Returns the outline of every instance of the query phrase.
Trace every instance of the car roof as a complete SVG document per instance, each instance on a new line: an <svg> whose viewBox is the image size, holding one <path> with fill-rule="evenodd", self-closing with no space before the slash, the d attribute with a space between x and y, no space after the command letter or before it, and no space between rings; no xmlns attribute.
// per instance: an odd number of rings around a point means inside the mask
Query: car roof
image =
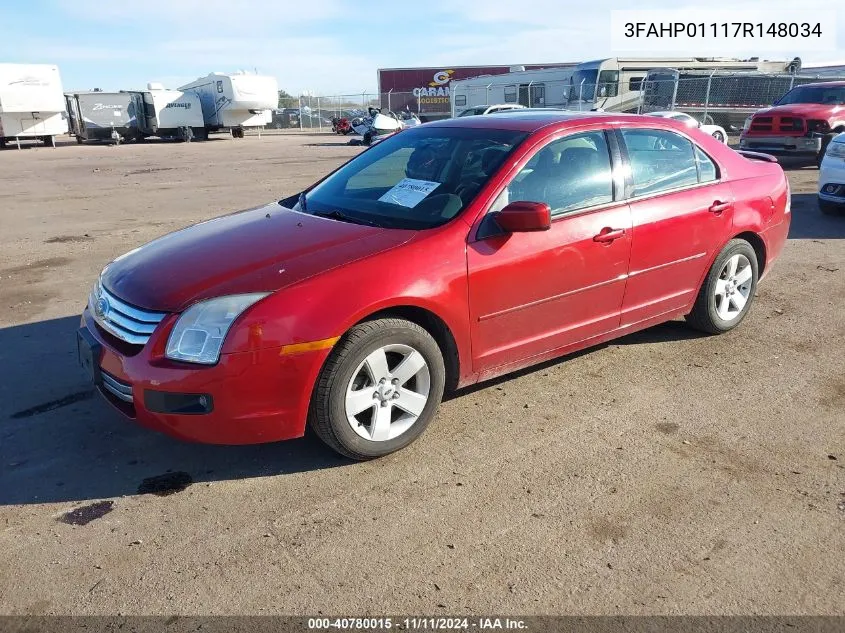
<svg viewBox="0 0 845 633"><path fill-rule="evenodd" d="M825 82L823 81L821 82L816 82L812 83L802 84L793 88L806 87L823 87L821 86L830 87L845 87L845 81L829 81Z"/></svg>
<svg viewBox="0 0 845 633"><path fill-rule="evenodd" d="M584 112L563 110L523 108L500 112L494 117L479 116L475 117L459 117L432 122L425 125L433 127L456 127L502 129L529 132L533 132L554 125L570 124L574 125L627 120L646 120L655 121L656 117L647 117L643 115L633 115L604 112Z"/></svg>

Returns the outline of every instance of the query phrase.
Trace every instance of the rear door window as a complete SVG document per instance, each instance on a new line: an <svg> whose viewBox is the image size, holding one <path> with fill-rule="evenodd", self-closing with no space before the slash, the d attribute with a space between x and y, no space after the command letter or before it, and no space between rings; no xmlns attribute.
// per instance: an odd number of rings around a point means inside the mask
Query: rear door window
<svg viewBox="0 0 845 633"><path fill-rule="evenodd" d="M698 184L698 166L693 144L681 135L665 130L633 129L622 129L621 134L625 143L631 167L634 189L633 196L648 195L682 187Z"/></svg>

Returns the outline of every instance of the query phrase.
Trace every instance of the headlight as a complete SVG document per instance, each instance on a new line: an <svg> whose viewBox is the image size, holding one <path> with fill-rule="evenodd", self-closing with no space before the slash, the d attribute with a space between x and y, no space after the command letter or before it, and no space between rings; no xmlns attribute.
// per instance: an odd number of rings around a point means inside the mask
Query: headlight
<svg viewBox="0 0 845 633"><path fill-rule="evenodd" d="M830 142L825 152L825 156L840 158L845 158L845 142Z"/></svg>
<svg viewBox="0 0 845 633"><path fill-rule="evenodd" d="M253 294L232 295L203 301L192 306L180 316L169 337L166 349L166 357L173 360L204 364L214 364L218 361L221 349L227 333L233 321L248 308L270 293L251 293Z"/></svg>
<svg viewBox="0 0 845 633"><path fill-rule="evenodd" d="M745 121L743 125L742 131L746 131L750 128L752 119L754 117L750 116L745 120Z"/></svg>

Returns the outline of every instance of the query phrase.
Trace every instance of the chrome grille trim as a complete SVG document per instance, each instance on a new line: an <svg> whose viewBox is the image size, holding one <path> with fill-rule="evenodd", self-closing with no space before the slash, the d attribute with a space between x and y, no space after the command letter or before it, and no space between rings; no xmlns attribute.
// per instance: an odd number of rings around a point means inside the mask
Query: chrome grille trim
<svg viewBox="0 0 845 633"><path fill-rule="evenodd" d="M142 346L146 344L154 330L166 315L166 313L145 310L128 304L105 289L101 284L97 284L89 302L89 308L96 322L104 329L116 337L128 343ZM106 314L102 314L97 310L97 305L101 300L105 301L108 307Z"/></svg>
<svg viewBox="0 0 845 633"><path fill-rule="evenodd" d="M116 397L121 400L128 403L133 403L133 393L131 385L117 380L109 374L101 370L103 388L108 391Z"/></svg>

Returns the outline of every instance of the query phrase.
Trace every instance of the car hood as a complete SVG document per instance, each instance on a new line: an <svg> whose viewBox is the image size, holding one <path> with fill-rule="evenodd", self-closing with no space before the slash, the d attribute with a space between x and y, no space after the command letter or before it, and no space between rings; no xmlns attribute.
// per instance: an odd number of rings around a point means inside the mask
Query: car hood
<svg viewBox="0 0 845 633"><path fill-rule="evenodd" d="M378 228L318 217L290 210L275 203L263 207L239 212L204 222L161 237L114 260L103 272L101 280L107 289L126 302L149 310L179 312L199 300L225 295L253 292L271 292L342 265L400 245L413 237L414 231Z"/></svg>
<svg viewBox="0 0 845 633"><path fill-rule="evenodd" d="M783 116L792 116L806 118L813 118L827 120L831 117L838 115L845 115L845 106L840 106L808 103L806 104L790 104L770 107L756 112L754 116L761 115L768 116L772 115Z"/></svg>

